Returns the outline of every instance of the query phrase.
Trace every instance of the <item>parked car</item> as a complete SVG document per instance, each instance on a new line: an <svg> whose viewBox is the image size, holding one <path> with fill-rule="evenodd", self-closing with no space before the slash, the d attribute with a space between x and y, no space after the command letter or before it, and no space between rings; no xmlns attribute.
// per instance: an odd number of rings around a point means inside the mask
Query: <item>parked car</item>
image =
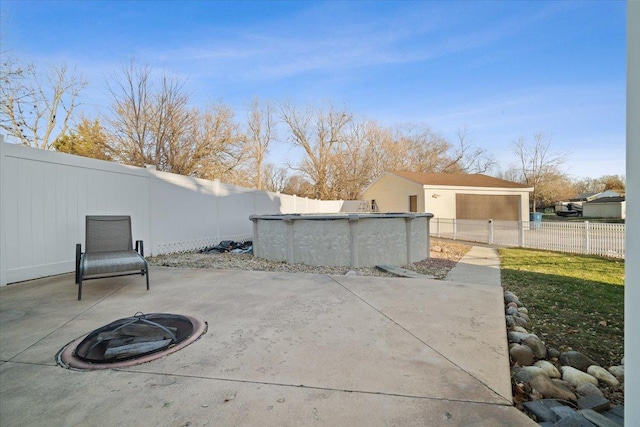
<svg viewBox="0 0 640 427"><path fill-rule="evenodd" d="M571 202L557 202L555 205L555 212L557 216L561 216L565 217L572 216L576 216L580 217L583 216L583 202L577 201Z"/></svg>

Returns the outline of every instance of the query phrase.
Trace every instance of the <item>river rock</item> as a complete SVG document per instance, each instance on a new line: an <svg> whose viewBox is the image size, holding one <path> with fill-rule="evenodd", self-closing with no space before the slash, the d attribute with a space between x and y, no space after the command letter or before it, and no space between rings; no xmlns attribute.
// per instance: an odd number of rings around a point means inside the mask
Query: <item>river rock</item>
<svg viewBox="0 0 640 427"><path fill-rule="evenodd" d="M510 328L514 327L515 325L515 320L514 316L506 315L505 318L507 327Z"/></svg>
<svg viewBox="0 0 640 427"><path fill-rule="evenodd" d="M536 362L535 362L533 366L536 367L541 368L549 378L561 378L560 372L557 369L553 364L545 360L540 360Z"/></svg>
<svg viewBox="0 0 640 427"><path fill-rule="evenodd" d="M518 312L517 311L516 317L522 318L528 322L530 319L528 315L524 313Z"/></svg>
<svg viewBox="0 0 640 427"><path fill-rule="evenodd" d="M524 328L520 326L515 326L513 329L514 332L520 332L526 334L528 334L528 331Z"/></svg>
<svg viewBox="0 0 640 427"><path fill-rule="evenodd" d="M510 331L507 336L508 338L508 342L512 343L516 343L520 344L529 334L515 331Z"/></svg>
<svg viewBox="0 0 640 427"><path fill-rule="evenodd" d="M518 306L517 311L523 314L528 314L528 309L525 307L519 307Z"/></svg>
<svg viewBox="0 0 640 427"><path fill-rule="evenodd" d="M561 368L562 376L562 380L566 381L572 385L572 386L577 387L585 383L590 383L596 386L598 385L598 380L593 376L575 368L570 366L562 366Z"/></svg>
<svg viewBox="0 0 640 427"><path fill-rule="evenodd" d="M561 354L559 359L561 364L564 366L569 366L577 369L581 371L586 372L587 368L592 365L599 365L588 357L581 353L576 351L569 351Z"/></svg>
<svg viewBox="0 0 640 427"><path fill-rule="evenodd" d="M516 316L520 312L518 312L517 308L513 307L508 307L505 312L506 315Z"/></svg>
<svg viewBox="0 0 640 427"><path fill-rule="evenodd" d="M623 380L624 378L624 365L620 365L618 366L611 366L608 370L611 374L615 376L617 380Z"/></svg>
<svg viewBox="0 0 640 427"><path fill-rule="evenodd" d="M550 379L556 384L558 384L572 391L575 389L571 384L561 379L555 378Z"/></svg>
<svg viewBox="0 0 640 427"><path fill-rule="evenodd" d="M603 396L602 392L598 387L591 383L584 383L577 387L576 388L576 393L581 396L586 397L584 396L594 395Z"/></svg>
<svg viewBox="0 0 640 427"><path fill-rule="evenodd" d="M527 320L521 317L517 316L513 316L513 320L516 326L526 327L527 323Z"/></svg>
<svg viewBox="0 0 640 427"><path fill-rule="evenodd" d="M560 355L560 353L557 349L550 347L549 347L547 351L547 357L551 359L558 359Z"/></svg>
<svg viewBox="0 0 640 427"><path fill-rule="evenodd" d="M512 303L510 302L516 303L518 307L522 306L522 303L521 303L516 295L509 291L505 291L504 294L504 300L505 304Z"/></svg>
<svg viewBox="0 0 640 427"><path fill-rule="evenodd" d="M539 392L546 398L554 398L575 401L577 400L575 394L565 387L559 384L553 382L550 378L545 375L539 375L532 378L530 382L531 387Z"/></svg>
<svg viewBox="0 0 640 427"><path fill-rule="evenodd" d="M538 367L530 366L526 366L521 368L516 369L513 374L513 378L519 382L528 383L536 376L542 375L547 376L544 370Z"/></svg>
<svg viewBox="0 0 640 427"><path fill-rule="evenodd" d="M509 351L512 361L520 366L529 366L533 364L534 360L534 354L532 350L528 347L524 345L516 344Z"/></svg>
<svg viewBox="0 0 640 427"><path fill-rule="evenodd" d="M536 358L541 359L545 359L547 352L545 344L534 334L531 334L522 340L521 344L525 345L531 348Z"/></svg>
<svg viewBox="0 0 640 427"><path fill-rule="evenodd" d="M506 290L503 292L505 304L507 304L510 302L514 302L519 299L518 298L515 294L509 291Z"/></svg>
<svg viewBox="0 0 640 427"><path fill-rule="evenodd" d="M511 307L516 308L518 308L518 305L514 302L509 302L506 306L507 308Z"/></svg>
<svg viewBox="0 0 640 427"><path fill-rule="evenodd" d="M614 387L619 385L619 381L607 370L601 367L596 365L588 366L587 373L591 375L603 383L610 386Z"/></svg>

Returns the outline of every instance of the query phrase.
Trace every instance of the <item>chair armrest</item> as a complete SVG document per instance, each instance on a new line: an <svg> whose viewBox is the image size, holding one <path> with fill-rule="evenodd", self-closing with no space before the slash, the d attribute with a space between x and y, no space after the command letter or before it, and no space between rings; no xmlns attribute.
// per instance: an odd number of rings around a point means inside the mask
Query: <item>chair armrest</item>
<svg viewBox="0 0 640 427"><path fill-rule="evenodd" d="M80 262L82 253L81 250L81 244L79 243L77 244L76 244L75 265L75 274L76 284L79 283L80 267Z"/></svg>
<svg viewBox="0 0 640 427"><path fill-rule="evenodd" d="M142 240L137 240L136 242L135 249L140 255L144 257L144 245Z"/></svg>

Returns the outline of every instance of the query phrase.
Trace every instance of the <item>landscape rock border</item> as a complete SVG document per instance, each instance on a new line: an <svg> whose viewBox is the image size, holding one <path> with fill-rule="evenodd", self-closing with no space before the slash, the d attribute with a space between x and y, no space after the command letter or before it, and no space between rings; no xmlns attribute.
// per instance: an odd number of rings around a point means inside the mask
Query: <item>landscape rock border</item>
<svg viewBox="0 0 640 427"><path fill-rule="evenodd" d="M541 425L548 426L578 425L597 426L624 425L624 408L622 404L614 405L607 397L611 395L624 396L624 357L620 365L605 369L582 353L570 349L562 353L556 349L548 347L537 335L528 332L526 328L530 320L528 310L514 293L504 290L505 315L512 379L512 387L515 406L529 415Z"/></svg>

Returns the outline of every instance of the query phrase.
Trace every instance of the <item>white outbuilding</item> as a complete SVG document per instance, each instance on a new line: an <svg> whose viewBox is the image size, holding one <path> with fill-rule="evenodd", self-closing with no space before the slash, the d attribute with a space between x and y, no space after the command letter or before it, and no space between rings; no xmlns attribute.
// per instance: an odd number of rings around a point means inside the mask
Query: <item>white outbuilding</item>
<svg viewBox="0 0 640 427"><path fill-rule="evenodd" d="M460 219L529 221L529 193L534 189L525 185L480 174L463 174L404 172L386 172L363 191L362 198L367 201L374 211L383 212L424 212L431 213L437 218L445 218Z"/></svg>
<svg viewBox="0 0 640 427"><path fill-rule="evenodd" d="M584 203L583 208L583 217L626 219L626 202L624 196L619 196L617 197L603 197Z"/></svg>

